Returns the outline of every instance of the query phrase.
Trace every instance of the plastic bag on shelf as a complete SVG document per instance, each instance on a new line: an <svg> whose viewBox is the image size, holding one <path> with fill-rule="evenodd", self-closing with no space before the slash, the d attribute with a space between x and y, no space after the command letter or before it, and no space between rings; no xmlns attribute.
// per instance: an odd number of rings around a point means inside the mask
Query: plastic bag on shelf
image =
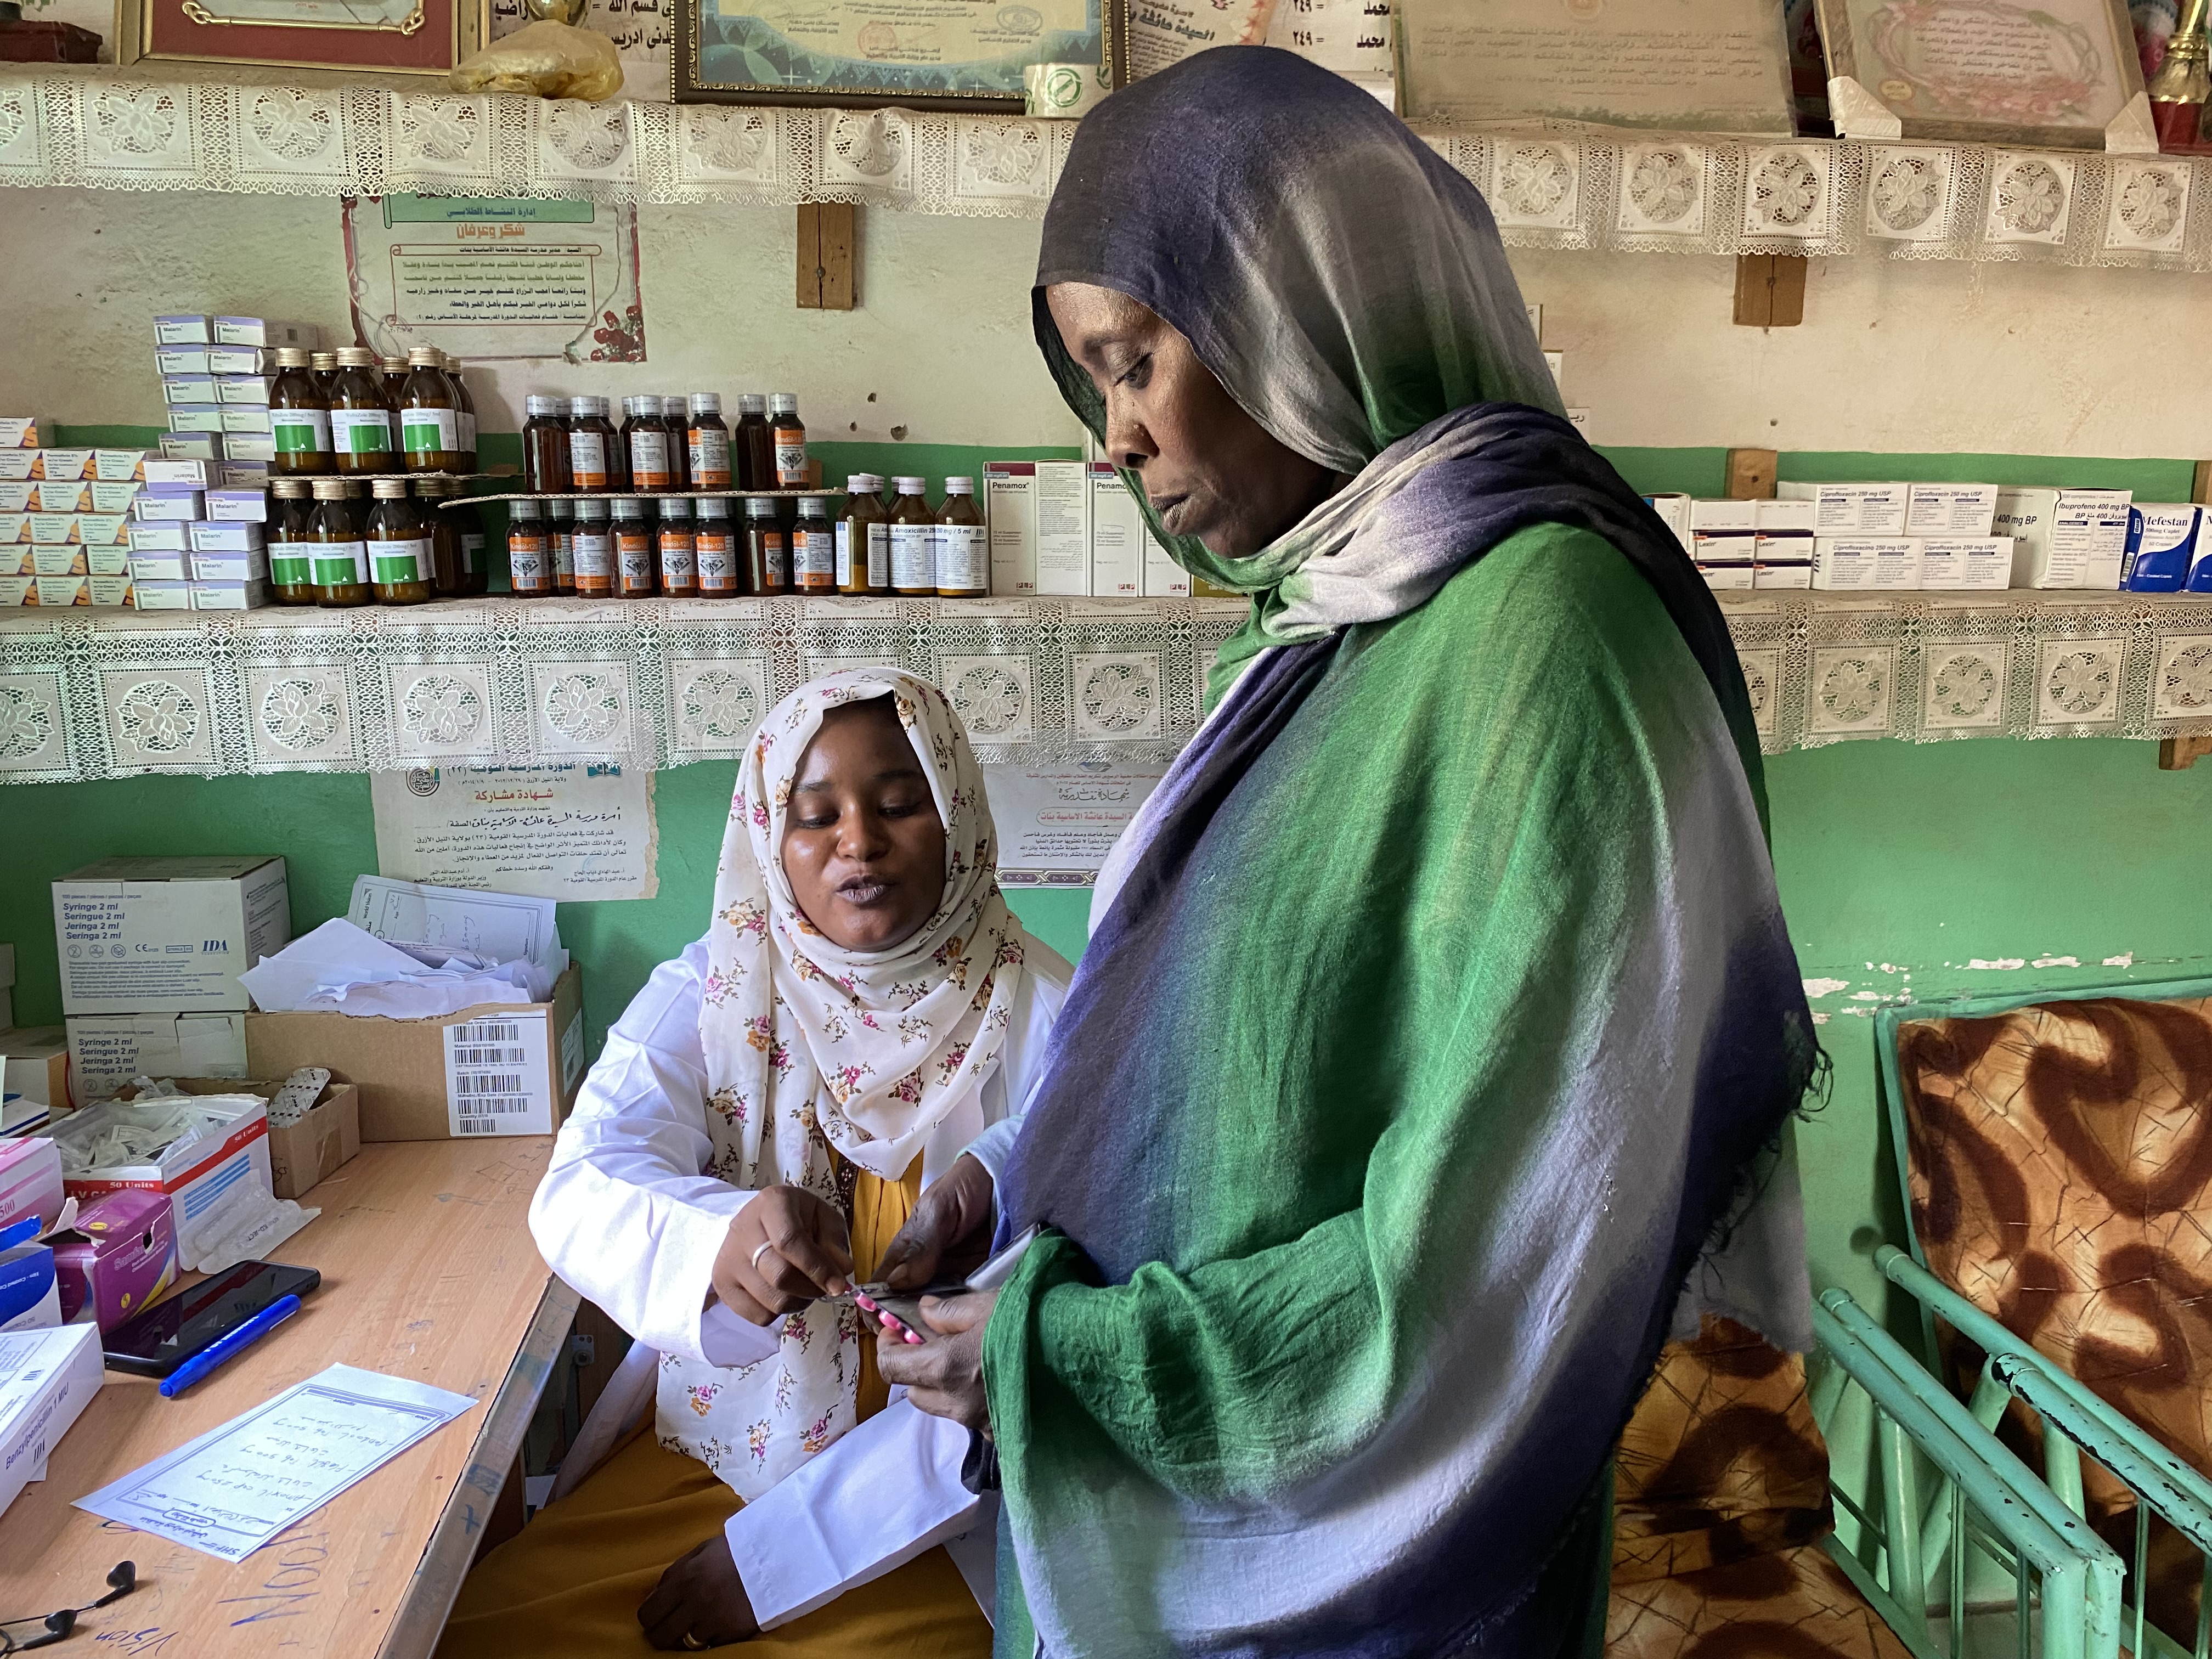
<svg viewBox="0 0 2212 1659"><path fill-rule="evenodd" d="M623 72L612 41L604 34L558 21L539 20L476 52L450 71L449 84L454 91L536 94L546 98L599 101L612 97L623 85Z"/></svg>

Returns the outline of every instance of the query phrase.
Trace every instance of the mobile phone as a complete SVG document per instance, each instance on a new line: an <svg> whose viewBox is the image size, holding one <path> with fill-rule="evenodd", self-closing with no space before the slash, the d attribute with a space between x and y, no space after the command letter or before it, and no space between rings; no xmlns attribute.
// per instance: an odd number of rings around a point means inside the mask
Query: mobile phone
<svg viewBox="0 0 2212 1659"><path fill-rule="evenodd" d="M252 1260L238 1264L223 1273L179 1291L105 1334L103 1346L107 1368L139 1376L164 1378L212 1343L288 1294L305 1296L320 1285L316 1269Z"/></svg>

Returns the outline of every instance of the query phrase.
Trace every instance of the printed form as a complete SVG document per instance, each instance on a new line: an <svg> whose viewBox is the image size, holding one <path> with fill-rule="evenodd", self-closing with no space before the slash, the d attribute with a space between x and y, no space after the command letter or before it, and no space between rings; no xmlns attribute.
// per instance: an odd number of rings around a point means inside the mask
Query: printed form
<svg viewBox="0 0 2212 1659"><path fill-rule="evenodd" d="M475 1399L415 1382L338 1364L76 1503L76 1507L233 1562L241 1560L390 1460L478 1405Z"/></svg>

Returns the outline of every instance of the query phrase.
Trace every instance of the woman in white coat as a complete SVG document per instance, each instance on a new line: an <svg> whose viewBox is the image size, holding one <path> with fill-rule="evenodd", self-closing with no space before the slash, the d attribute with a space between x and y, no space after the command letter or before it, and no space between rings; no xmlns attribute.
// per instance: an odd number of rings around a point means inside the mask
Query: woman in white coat
<svg viewBox="0 0 2212 1659"><path fill-rule="evenodd" d="M932 1207L988 1187L1040 1066L1071 969L1022 929L997 888L995 837L978 766L959 720L939 690L902 671L869 668L830 675L795 690L764 720L740 771L707 936L657 971L609 1035L532 1206L532 1228L551 1267L658 1356L655 1418L479 1566L462 1589L440 1657L601 1656L744 1640L760 1655L988 1655L992 1517L960 1482L967 1433L890 1397L858 1310L814 1298L870 1279L925 1186L960 1168Z"/></svg>

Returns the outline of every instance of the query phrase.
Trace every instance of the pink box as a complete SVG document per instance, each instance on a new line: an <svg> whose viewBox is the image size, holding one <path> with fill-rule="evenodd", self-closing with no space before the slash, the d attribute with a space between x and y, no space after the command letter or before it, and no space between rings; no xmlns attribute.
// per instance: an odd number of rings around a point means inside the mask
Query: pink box
<svg viewBox="0 0 2212 1659"><path fill-rule="evenodd" d="M58 1150L49 1137L0 1139L0 1230L28 1215L37 1214L44 1227L50 1227L58 1218L65 1196Z"/></svg>
<svg viewBox="0 0 2212 1659"><path fill-rule="evenodd" d="M108 1330L143 1310L177 1278L178 1257L173 1206L166 1194L128 1188L90 1200L81 1206L71 1231L52 1236L64 1323L88 1304L100 1329Z"/></svg>

